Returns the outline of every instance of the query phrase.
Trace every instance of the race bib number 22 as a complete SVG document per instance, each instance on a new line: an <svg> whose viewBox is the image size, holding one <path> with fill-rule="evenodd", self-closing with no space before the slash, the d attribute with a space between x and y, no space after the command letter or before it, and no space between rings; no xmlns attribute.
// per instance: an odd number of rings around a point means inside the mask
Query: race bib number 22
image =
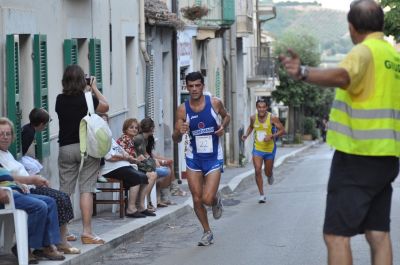
<svg viewBox="0 0 400 265"><path fill-rule="evenodd" d="M198 153L211 153L213 152L212 135L207 135L205 136L196 136L195 139L196 145L196 149Z"/></svg>

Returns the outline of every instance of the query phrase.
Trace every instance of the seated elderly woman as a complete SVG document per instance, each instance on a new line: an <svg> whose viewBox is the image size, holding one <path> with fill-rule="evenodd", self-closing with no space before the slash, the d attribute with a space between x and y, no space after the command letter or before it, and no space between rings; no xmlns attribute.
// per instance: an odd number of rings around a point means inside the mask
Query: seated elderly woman
<svg viewBox="0 0 400 265"><path fill-rule="evenodd" d="M27 177L11 176L11 173L0 166L0 187L9 187L14 191L13 194L15 206L18 209L24 210L28 215L28 247L41 251L34 251L34 253L40 253L41 257L47 258L51 260L63 260L66 258L56 250L54 245L60 243L60 234L58 224L57 207L54 199L46 196L28 193L28 191L25 184L33 184L39 186L47 186L49 181L39 176L31 176ZM29 264L37 264L38 261L35 256L29 251ZM11 251L17 256L16 248L15 244ZM2 138L4 133L0 128L0 138ZM7 200L3 200L3 203L7 203Z"/></svg>
<svg viewBox="0 0 400 265"><path fill-rule="evenodd" d="M148 215L145 209L139 209L136 206L136 202L139 194L139 201L143 201L150 191L147 189L148 181L148 176L144 173L137 170L130 162L132 158L124 151L122 147L118 145L114 139L112 139L112 146L110 151L105 157L105 163L101 170L101 174L106 178L113 178L123 180L124 186L125 188L129 188L129 194L128 205L126 211L126 216L132 218L143 218Z"/></svg>
<svg viewBox="0 0 400 265"><path fill-rule="evenodd" d="M57 190L45 186L40 187L30 186L30 193L35 194L48 196L54 199L57 203L59 228L61 235L61 243L57 246L58 250L64 252L64 254L79 254L80 250L71 246L66 237L67 229L66 227L68 222L73 219L73 210L71 200L67 194ZM13 176L27 177L31 175L26 171L24 167L20 162L16 161L12 154L8 150L14 138L14 127L12 122L8 118L2 117L0 119L0 130L1 134L0 147L0 164L6 169L10 171Z"/></svg>
<svg viewBox="0 0 400 265"><path fill-rule="evenodd" d="M141 162L147 158L141 155L138 156L135 150L133 142L134 137L138 134L139 128L139 124L137 120L138 119L130 118L125 120L122 129L123 133L117 141L118 144L129 154L130 158L130 162L137 165L141 163ZM138 206L141 212L147 216L155 216L154 209L151 209L149 206L145 207L143 194L150 194L151 191L155 184L157 179L157 175L155 171L151 169L149 170L141 170L139 167L139 171L140 171L146 174L149 178L149 183L146 188L141 185Z"/></svg>
<svg viewBox="0 0 400 265"><path fill-rule="evenodd" d="M143 207L136 207L136 203L139 194L139 201L144 202L145 197L152 191L147 188L149 181L149 179L154 178L150 173L143 173L136 169L136 166L131 164L135 159L131 156L112 138L112 145L110 150L103 159L105 159L105 163L101 170L102 175L107 178L113 178L123 180L124 186L125 188L129 188L129 196L128 205L126 211L126 216L132 218L143 218L149 215L154 216L155 214L147 212ZM99 114L102 118L108 122L108 115L104 114Z"/></svg>

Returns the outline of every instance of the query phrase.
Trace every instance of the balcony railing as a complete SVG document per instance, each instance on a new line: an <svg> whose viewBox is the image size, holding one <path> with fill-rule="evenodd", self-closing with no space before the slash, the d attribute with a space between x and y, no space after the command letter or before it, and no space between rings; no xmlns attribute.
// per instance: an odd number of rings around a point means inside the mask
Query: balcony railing
<svg viewBox="0 0 400 265"><path fill-rule="evenodd" d="M179 0L179 7L181 8L191 6L203 6L209 9L208 15L203 17L199 20L195 21L195 24L202 26L215 26L228 27L232 25L235 21L235 0Z"/></svg>
<svg viewBox="0 0 400 265"><path fill-rule="evenodd" d="M253 77L273 78L277 77L278 69L277 59L269 55L264 56L260 56L260 52L258 48L256 47L251 47L247 49L249 49L250 61L250 76Z"/></svg>

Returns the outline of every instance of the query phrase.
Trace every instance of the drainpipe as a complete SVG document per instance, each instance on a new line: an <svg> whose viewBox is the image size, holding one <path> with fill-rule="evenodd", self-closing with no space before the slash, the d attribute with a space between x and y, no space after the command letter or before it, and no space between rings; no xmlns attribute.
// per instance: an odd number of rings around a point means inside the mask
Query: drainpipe
<svg viewBox="0 0 400 265"><path fill-rule="evenodd" d="M145 27L145 19L144 4L144 0L140 0L139 3L139 35L140 49L143 55L144 61L145 59L146 64L150 64L150 58L147 52L146 46Z"/></svg>
<svg viewBox="0 0 400 265"><path fill-rule="evenodd" d="M175 28L173 32L172 43L172 53L173 61L172 65L173 79L173 113L172 111L173 114L177 105L178 107L178 64L177 43L178 39L177 38L177 31ZM181 184L180 174L179 167L179 153L178 144L174 143L173 148L174 169L174 173L175 179L179 180L178 181L178 184ZM172 13L178 14L178 5L177 0L173 0L172 3ZM176 118L174 114L173 116L173 125L175 124L176 120Z"/></svg>
<svg viewBox="0 0 400 265"><path fill-rule="evenodd" d="M111 0L108 0L109 14L109 46L110 60L109 64L110 70L110 85L112 85L113 81L113 66L112 68L113 63L113 59L112 46L113 42L112 33L112 15Z"/></svg>
<svg viewBox="0 0 400 265"><path fill-rule="evenodd" d="M231 91L230 95L231 99L231 122L230 126L231 128L231 132L230 143L232 152L231 153L231 162L237 166L239 162L239 150L238 131L239 129L237 107L238 103L237 86L237 50L236 43L237 45L236 28L236 22L229 28L230 34L230 45L229 49L230 51L230 56L231 66L230 64Z"/></svg>
<svg viewBox="0 0 400 265"><path fill-rule="evenodd" d="M224 103L227 110L231 115L231 122L232 122L232 116L234 116L232 112L231 93L231 80L232 82L231 74L232 72L230 66L231 61L230 52L230 46L231 34L230 30L224 32L222 47L223 52L224 74ZM228 157L227 158L228 163L232 163L232 153L233 149L231 147L231 135L233 135L233 128L232 124L228 125L228 131L226 131L225 135L224 157Z"/></svg>

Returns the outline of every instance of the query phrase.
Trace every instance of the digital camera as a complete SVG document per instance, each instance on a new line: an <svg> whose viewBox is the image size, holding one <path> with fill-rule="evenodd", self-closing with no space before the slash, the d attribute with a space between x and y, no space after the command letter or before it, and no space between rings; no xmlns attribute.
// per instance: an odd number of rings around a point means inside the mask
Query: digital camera
<svg viewBox="0 0 400 265"><path fill-rule="evenodd" d="M90 77L87 73L85 76L86 83L87 85L91 85L91 75Z"/></svg>

